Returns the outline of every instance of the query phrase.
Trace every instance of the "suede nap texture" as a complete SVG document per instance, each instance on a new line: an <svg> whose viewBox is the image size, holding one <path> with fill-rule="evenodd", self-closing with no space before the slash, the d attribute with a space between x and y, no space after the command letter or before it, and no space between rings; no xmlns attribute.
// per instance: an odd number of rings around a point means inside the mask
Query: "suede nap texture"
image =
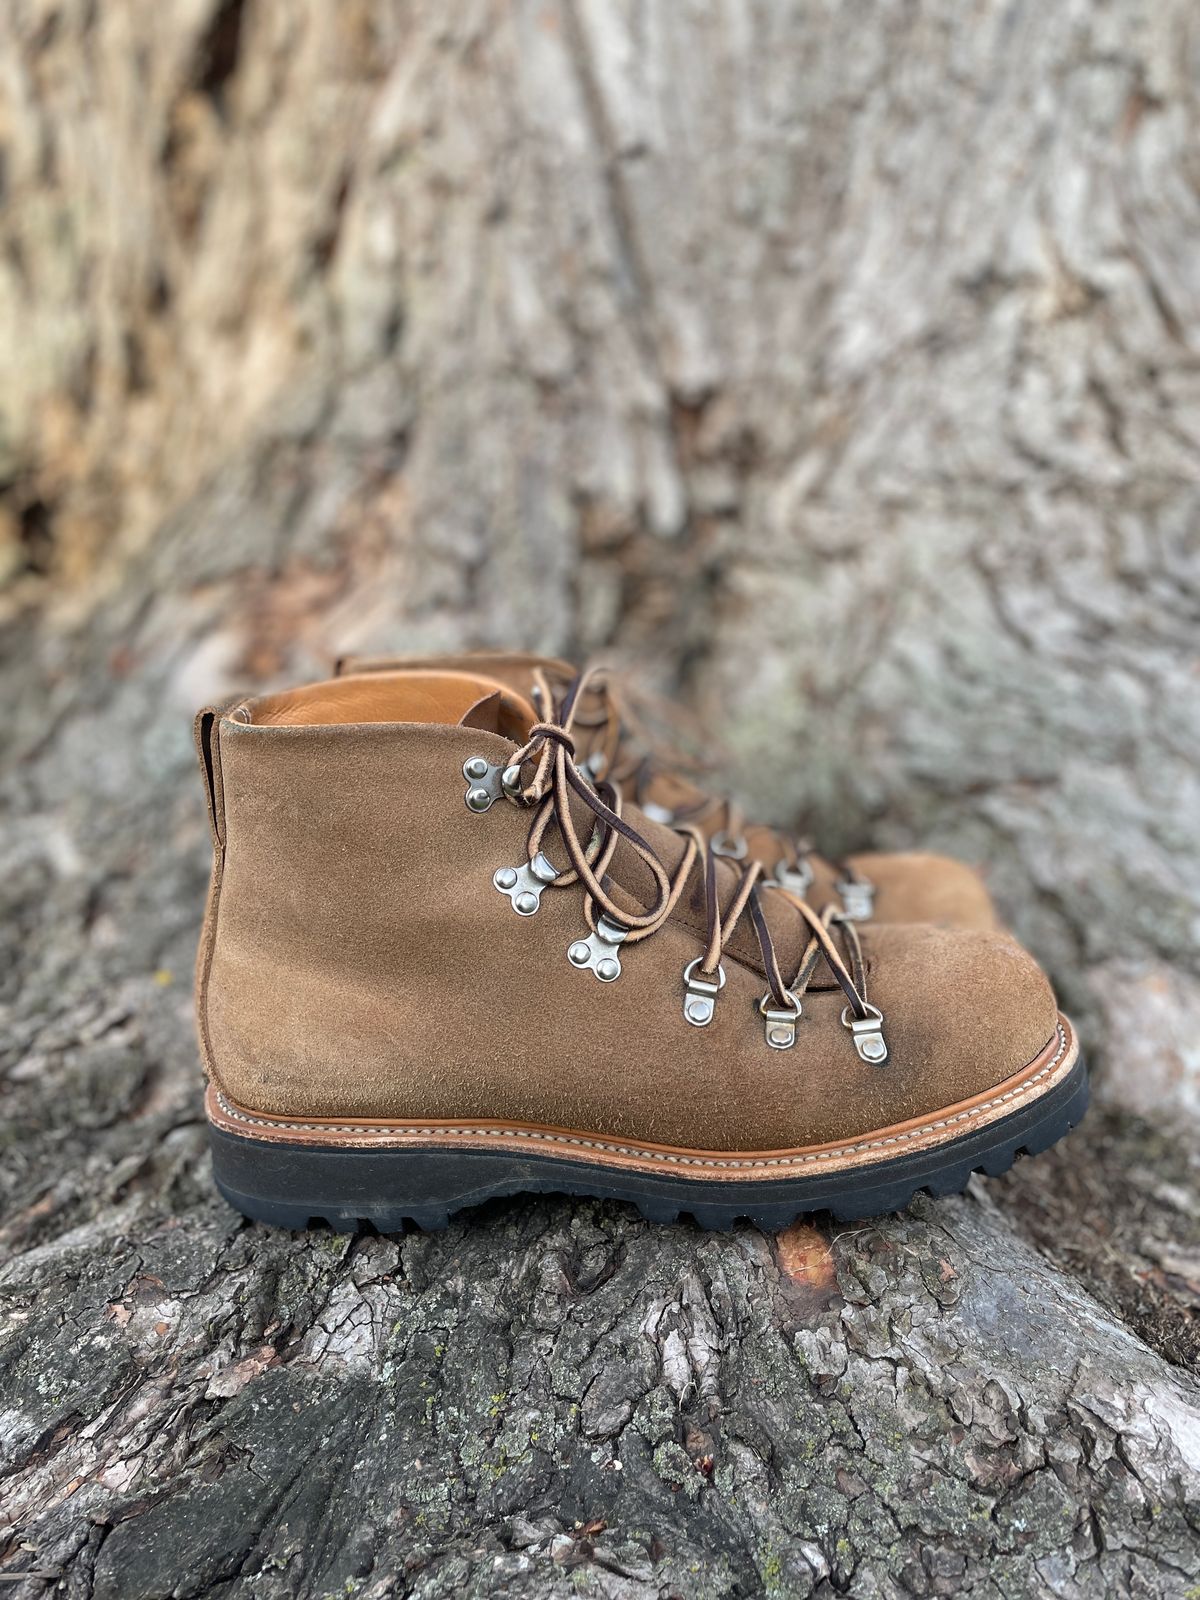
<svg viewBox="0 0 1200 1600"><path fill-rule="evenodd" d="M990 895L978 872L954 858L927 852L871 853L851 855L846 860L875 885L872 919L881 922L925 922L944 927L995 929L1001 925ZM384 655L347 658L338 664L339 672L358 674L435 669L479 673L528 698L536 668L547 671L553 683L569 680L574 670L567 662L529 652L480 652L454 656ZM647 796L670 808L685 808L702 802L706 795L696 784L664 763L651 785ZM818 856L809 857L815 876L806 898L819 911L837 899L838 866ZM765 826L751 826L746 835L750 851L772 870L780 858L779 837ZM708 821L710 832L721 824L716 813Z"/></svg>
<svg viewBox="0 0 1200 1600"><path fill-rule="evenodd" d="M567 963L566 947L586 932L581 887L546 889L536 916L522 919L491 882L496 867L524 863L530 813L502 799L479 815L464 804L463 762L475 755L506 765L516 745L488 727L418 723L262 723L252 701L223 715L201 712L196 732L212 809L215 862L197 974L199 1028L206 1069L231 1099L252 1110L286 1115L510 1119L700 1149L754 1151L854 1138L988 1091L1035 1059L1055 1036L1058 1012L1051 989L1032 959L1004 933L902 925L863 925L870 1000L882 1008L891 1058L883 1069L861 1061L840 1018L843 996L827 988L807 995L793 1050L768 1049L757 1004L765 988L755 939L741 928L723 957L727 980L710 1027L697 1030L683 1018L683 968L702 951L703 902L698 871L671 921L655 935L621 951L622 976L609 985ZM800 916L783 895L765 896L785 972L792 970L806 941ZM646 869L621 845L609 871L615 892L647 895ZM626 814L671 866L683 847L678 836L627 807ZM501 708L485 679L474 713ZM736 873L721 865L722 903L728 903Z"/></svg>

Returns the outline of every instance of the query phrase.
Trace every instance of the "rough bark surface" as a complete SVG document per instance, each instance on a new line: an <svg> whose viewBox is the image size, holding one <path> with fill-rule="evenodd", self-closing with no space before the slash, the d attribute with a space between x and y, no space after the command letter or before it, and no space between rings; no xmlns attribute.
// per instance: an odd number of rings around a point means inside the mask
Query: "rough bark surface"
<svg viewBox="0 0 1200 1600"><path fill-rule="evenodd" d="M1200 1105L1200 695L1200 404L1196 21L1184 0L796 4L581 0L442 6L363 0L11 0L0 12L0 562L5 570L0 928L0 1578L13 1596L609 1596L1194 1595L1200 1585L1200 1195L1193 1120ZM894 1220L720 1235L645 1225L625 1209L545 1199L492 1206L431 1237L292 1236L243 1225L209 1190L188 980L206 873L206 837L186 721L209 696L318 670L341 650L515 642L629 658L726 733L743 797L832 845L929 843L977 861L1081 1020L1107 1102L1059 1153Z"/></svg>

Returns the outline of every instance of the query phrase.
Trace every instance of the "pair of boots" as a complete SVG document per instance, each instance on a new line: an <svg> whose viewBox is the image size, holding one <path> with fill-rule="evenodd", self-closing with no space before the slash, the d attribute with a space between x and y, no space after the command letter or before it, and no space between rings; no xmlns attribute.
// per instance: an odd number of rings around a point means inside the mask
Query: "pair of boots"
<svg viewBox="0 0 1200 1600"><path fill-rule="evenodd" d="M216 1183L245 1215L286 1226L441 1226L453 1211L503 1193L540 1190L629 1199L648 1217L726 1227L740 1216L774 1229L815 1208L850 1218L899 1208L918 1190L959 1191L976 1169L995 1174L1062 1137L1084 1112L1088 1084L1074 1035L1038 965L997 923L984 885L963 865L932 855L868 855L833 864L785 833L751 824L645 747L610 681L538 656L496 655L354 661L334 679L201 712L195 723L214 845L214 868L198 958L197 1006Z"/></svg>

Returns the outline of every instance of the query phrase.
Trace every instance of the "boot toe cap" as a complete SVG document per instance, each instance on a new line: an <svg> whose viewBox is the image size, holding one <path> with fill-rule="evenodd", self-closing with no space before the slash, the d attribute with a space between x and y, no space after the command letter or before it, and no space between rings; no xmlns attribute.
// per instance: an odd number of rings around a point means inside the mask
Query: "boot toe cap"
<svg viewBox="0 0 1200 1600"><path fill-rule="evenodd" d="M932 1112L983 1095L1021 1073L1051 1049L1060 1029L1057 1002L1051 985L1033 958L1010 936L1002 932L970 931L882 924L862 930L869 971L869 999L883 1010L890 1057L880 1076L890 1078L896 1101L891 1121Z"/></svg>

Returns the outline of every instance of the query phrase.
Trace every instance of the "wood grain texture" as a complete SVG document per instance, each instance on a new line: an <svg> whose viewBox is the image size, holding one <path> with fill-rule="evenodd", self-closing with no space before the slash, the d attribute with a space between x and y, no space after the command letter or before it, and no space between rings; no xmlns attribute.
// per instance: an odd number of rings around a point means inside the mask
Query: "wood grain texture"
<svg viewBox="0 0 1200 1600"><path fill-rule="evenodd" d="M395 0L13 0L0 11L0 702L7 708L0 762L0 1067L6 1126L0 1209L0 1576L14 1596L388 1596L1187 1595L1200 1581L1200 1188L1195 1167L1200 918L1200 298L1197 22L1185 2L980 0L397 4ZM244 1228L208 1191L187 983L207 864L187 718L206 697L321 670L340 651L475 643L610 654L693 707L725 743L728 780L757 809L842 846L922 844L976 860L1079 1019L1108 1103L1060 1153L895 1220L766 1236L649 1228L620 1209L545 1200L494 1206L437 1236L349 1241Z"/></svg>

